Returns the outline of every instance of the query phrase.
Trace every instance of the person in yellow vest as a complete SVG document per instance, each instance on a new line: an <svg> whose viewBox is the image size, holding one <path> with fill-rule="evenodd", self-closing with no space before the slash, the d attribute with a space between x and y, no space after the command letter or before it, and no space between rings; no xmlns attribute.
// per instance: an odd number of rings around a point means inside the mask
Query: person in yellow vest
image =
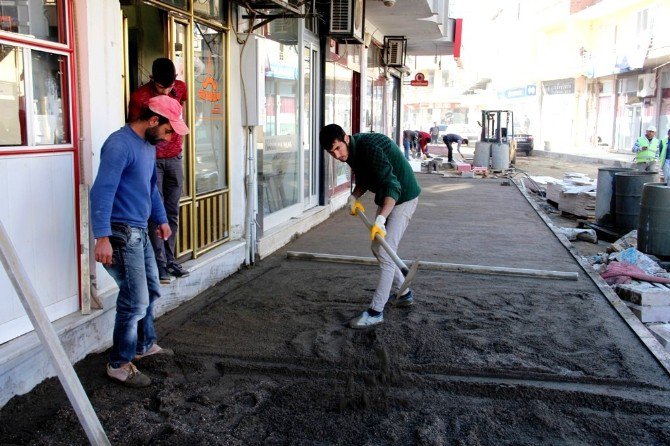
<svg viewBox="0 0 670 446"><path fill-rule="evenodd" d="M659 163L663 171L663 175L667 186L670 180L670 153L668 150L668 146L670 138L670 127L667 132L667 136L661 140L660 145L660 150Z"/></svg>
<svg viewBox="0 0 670 446"><path fill-rule="evenodd" d="M656 170L656 161L659 151L659 140L655 137L656 131L656 127L652 125L649 125L644 136L640 136L636 141L632 149L633 152L636 153L635 161L637 170L642 171L652 171Z"/></svg>

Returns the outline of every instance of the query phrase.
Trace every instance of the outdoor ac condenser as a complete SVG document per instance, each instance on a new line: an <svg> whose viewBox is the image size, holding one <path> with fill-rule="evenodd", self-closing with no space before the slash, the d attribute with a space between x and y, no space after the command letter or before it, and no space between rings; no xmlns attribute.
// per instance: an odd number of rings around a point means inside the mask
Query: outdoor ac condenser
<svg viewBox="0 0 670 446"><path fill-rule="evenodd" d="M343 42L364 43L365 0L331 0L330 5L330 19L328 33L329 36L339 41Z"/></svg>
<svg viewBox="0 0 670 446"><path fill-rule="evenodd" d="M654 73L646 73L638 76L638 82L637 97L647 97L654 96L656 87L656 81Z"/></svg>

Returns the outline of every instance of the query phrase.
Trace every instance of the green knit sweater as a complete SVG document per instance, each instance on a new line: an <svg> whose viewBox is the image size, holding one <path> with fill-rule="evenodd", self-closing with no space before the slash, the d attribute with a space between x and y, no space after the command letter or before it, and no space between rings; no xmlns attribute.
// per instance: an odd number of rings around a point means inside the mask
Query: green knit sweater
<svg viewBox="0 0 670 446"><path fill-rule="evenodd" d="M399 204L417 198L421 191L409 162L405 158L403 152L390 138L385 135L377 133L360 133L350 137L349 155L347 161L355 175L355 181L358 186L375 193L375 204L382 206L385 197L391 197Z"/></svg>

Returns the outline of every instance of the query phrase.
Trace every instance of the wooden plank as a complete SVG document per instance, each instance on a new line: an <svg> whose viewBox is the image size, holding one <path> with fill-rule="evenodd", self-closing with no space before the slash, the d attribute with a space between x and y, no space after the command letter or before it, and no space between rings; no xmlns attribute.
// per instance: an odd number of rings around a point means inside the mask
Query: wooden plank
<svg viewBox="0 0 670 446"><path fill-rule="evenodd" d="M90 252L89 243L89 233L90 229L89 222L89 191L87 185L81 184L79 187L79 198L80 214L85 217L80 219L80 263L81 267L80 274L81 306L81 313L85 315L90 314L91 310L91 283L89 261Z"/></svg>
<svg viewBox="0 0 670 446"><path fill-rule="evenodd" d="M424 269L445 271L466 273L529 277L548 279L578 280L578 273L546 270L541 270L501 267L446 263L423 261L418 261L420 268ZM289 251L286 258L293 259L308 260L337 263L372 265L377 265L378 261L373 257L363 257L314 253ZM400 260L406 264L414 263L412 261Z"/></svg>
<svg viewBox="0 0 670 446"><path fill-rule="evenodd" d="M0 220L0 260L40 340L54 364L60 381L91 444L96 445L111 445L95 412L53 327L33 287L4 226Z"/></svg>

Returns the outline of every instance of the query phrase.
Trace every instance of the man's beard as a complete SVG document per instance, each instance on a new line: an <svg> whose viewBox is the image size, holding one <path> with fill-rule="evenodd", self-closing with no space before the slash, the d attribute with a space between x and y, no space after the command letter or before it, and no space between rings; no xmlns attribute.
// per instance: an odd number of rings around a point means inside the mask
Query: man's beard
<svg viewBox="0 0 670 446"><path fill-rule="evenodd" d="M145 133L145 139L149 144L154 145L158 144L161 140L162 142L164 140L158 137L158 127L151 127L153 128L148 128Z"/></svg>

